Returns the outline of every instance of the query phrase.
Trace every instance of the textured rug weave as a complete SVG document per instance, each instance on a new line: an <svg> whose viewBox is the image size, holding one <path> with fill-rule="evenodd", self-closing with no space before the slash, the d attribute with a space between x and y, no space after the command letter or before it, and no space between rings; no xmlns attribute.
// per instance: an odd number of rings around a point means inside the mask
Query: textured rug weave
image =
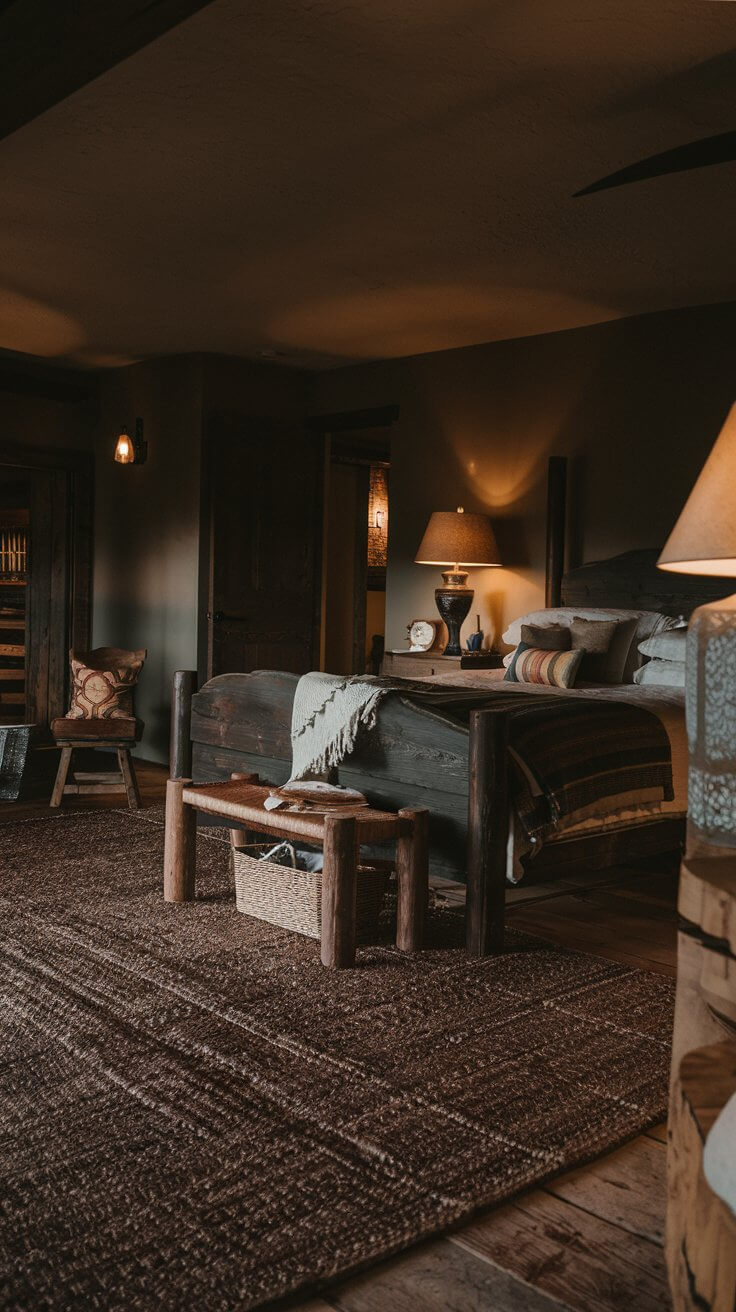
<svg viewBox="0 0 736 1312"><path fill-rule="evenodd" d="M451 941L458 924L448 912L433 917L431 950L408 958L386 944L361 950L355 971L323 971L317 944L236 914L228 871L228 850L219 838L198 840L199 901L176 908L160 898L164 832L152 813L101 812L58 817L0 826L2 909L0 1132L2 1229L0 1307L30 1309L245 1309L374 1261L617 1144L662 1116L665 1111L674 985L669 979L511 934L504 956L471 962Z"/></svg>

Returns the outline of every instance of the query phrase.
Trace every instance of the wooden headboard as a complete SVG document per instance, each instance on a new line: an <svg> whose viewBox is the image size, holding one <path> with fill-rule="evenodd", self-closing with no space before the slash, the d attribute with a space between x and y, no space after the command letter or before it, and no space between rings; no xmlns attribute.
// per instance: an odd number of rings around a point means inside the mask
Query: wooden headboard
<svg viewBox="0 0 736 1312"><path fill-rule="evenodd" d="M657 569L656 562L660 553L657 548L630 551L603 561L590 563L564 573L561 585L561 604L566 607L628 608L657 611L667 615L688 617L697 606L720 599L729 592L729 581L720 576L715 578L674 573Z"/></svg>

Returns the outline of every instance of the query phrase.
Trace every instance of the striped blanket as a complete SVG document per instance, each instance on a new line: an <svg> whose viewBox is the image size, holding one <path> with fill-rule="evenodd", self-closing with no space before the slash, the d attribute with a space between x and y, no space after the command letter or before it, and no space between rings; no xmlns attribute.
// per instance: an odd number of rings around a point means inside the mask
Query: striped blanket
<svg viewBox="0 0 736 1312"><path fill-rule="evenodd" d="M514 707L509 725L516 810L528 838L539 841L550 834L559 820L596 805L600 812L614 812L617 805L672 800L674 795L669 737L660 719L653 712L626 702L597 702L555 697L554 704Z"/></svg>
<svg viewBox="0 0 736 1312"><path fill-rule="evenodd" d="M522 697L501 688L485 694L475 690L432 687L418 682L391 680L391 689L422 705L429 701L436 709L467 723L472 708L508 709L511 770L515 809L528 839L538 842L550 835L558 821L595 806L599 814L613 812L620 806L674 799L670 743L666 729L655 713L625 701L600 701L540 693Z"/></svg>

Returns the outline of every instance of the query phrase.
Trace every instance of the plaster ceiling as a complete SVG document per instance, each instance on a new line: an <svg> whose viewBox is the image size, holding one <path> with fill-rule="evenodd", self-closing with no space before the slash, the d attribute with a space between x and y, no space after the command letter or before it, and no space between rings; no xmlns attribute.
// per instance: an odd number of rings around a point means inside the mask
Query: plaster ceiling
<svg viewBox="0 0 736 1312"><path fill-rule="evenodd" d="M638 159L736 126L736 6L712 0L257 0L218 0L0 142L0 346L79 363L109 365L162 354L207 350L254 357L273 351L287 363L317 368L567 328L665 308L736 299L736 163L703 168L573 199L579 188Z"/></svg>

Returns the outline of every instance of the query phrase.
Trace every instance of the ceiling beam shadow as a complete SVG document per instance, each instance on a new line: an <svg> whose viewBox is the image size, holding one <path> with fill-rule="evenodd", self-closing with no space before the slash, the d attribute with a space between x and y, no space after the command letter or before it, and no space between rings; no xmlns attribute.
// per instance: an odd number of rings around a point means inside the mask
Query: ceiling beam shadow
<svg viewBox="0 0 736 1312"><path fill-rule="evenodd" d="M574 198L585 196L599 191L679 172L736 161L736 132L731 131L697 140L649 157L615 172L574 193Z"/></svg>

